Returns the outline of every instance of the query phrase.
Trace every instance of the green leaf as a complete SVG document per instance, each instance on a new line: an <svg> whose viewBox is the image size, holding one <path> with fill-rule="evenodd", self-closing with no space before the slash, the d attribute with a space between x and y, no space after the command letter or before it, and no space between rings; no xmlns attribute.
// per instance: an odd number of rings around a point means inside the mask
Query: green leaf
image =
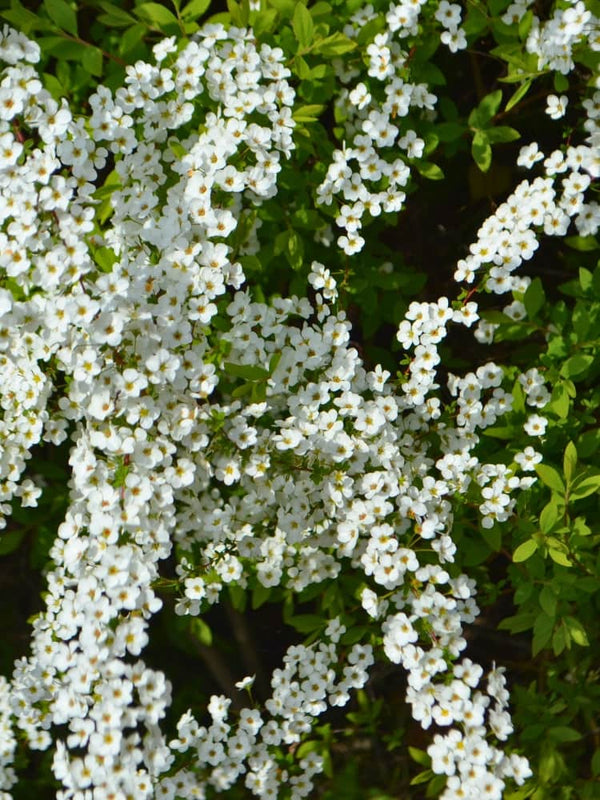
<svg viewBox="0 0 600 800"><path fill-rule="evenodd" d="M412 759L421 766L428 767L431 765L431 757L424 751L420 749L415 747L409 746L408 749L409 754Z"/></svg>
<svg viewBox="0 0 600 800"><path fill-rule="evenodd" d="M585 517L578 517L572 522L571 526L573 535L584 537L591 535L591 531L590 527L586 523Z"/></svg>
<svg viewBox="0 0 600 800"><path fill-rule="evenodd" d="M312 5L310 10L312 15L313 19L318 19L319 17L323 17L325 21L330 20L332 12L332 8L331 4L323 0L319 0Z"/></svg>
<svg viewBox="0 0 600 800"><path fill-rule="evenodd" d="M545 613L542 613L536 617L533 629L532 652L533 657L537 656L541 650L545 648L551 641L554 625L554 620Z"/></svg>
<svg viewBox="0 0 600 800"><path fill-rule="evenodd" d="M447 97L440 97L438 104L439 109L444 119L455 123L459 121L459 111L454 101ZM441 127L437 124L436 131Z"/></svg>
<svg viewBox="0 0 600 800"><path fill-rule="evenodd" d="M294 227L311 230L313 232L324 225L324 221L319 212L311 209L301 208L293 213L292 220Z"/></svg>
<svg viewBox="0 0 600 800"><path fill-rule="evenodd" d="M179 32L179 24L175 15L166 8L158 3L152 2L147 2L138 6L133 9L134 13L143 21L153 28L163 32L175 30Z"/></svg>
<svg viewBox="0 0 600 800"><path fill-rule="evenodd" d="M467 130L465 126L457 122L443 122L436 126L435 131L438 137L441 142L450 142L458 140L463 134Z"/></svg>
<svg viewBox="0 0 600 800"><path fill-rule="evenodd" d="M592 288L593 284L593 273L584 267L580 267L578 273L580 286L585 293Z"/></svg>
<svg viewBox="0 0 600 800"><path fill-rule="evenodd" d="M573 442L571 440L565 449L563 459L563 470L565 477L565 483L570 483L574 473L578 458L577 451Z"/></svg>
<svg viewBox="0 0 600 800"><path fill-rule="evenodd" d="M500 143L504 143L514 141L520 138L520 133L516 129L506 126L499 126L497 127L487 128L485 132L488 140L491 144Z"/></svg>
<svg viewBox="0 0 600 800"><path fill-rule="evenodd" d="M93 261L100 267L101 271L107 273L111 272L114 264L117 260L117 257L113 250L107 247L101 247L93 250Z"/></svg>
<svg viewBox="0 0 600 800"><path fill-rule="evenodd" d="M413 65L412 74L412 78L417 82L423 82L428 84L431 86L446 86L446 78L442 70L434 64L426 61L421 63Z"/></svg>
<svg viewBox="0 0 600 800"><path fill-rule="evenodd" d="M537 549L537 543L534 539L530 539L518 546L513 554L513 562L518 563L526 561L534 554Z"/></svg>
<svg viewBox="0 0 600 800"><path fill-rule="evenodd" d="M312 43L314 38L314 23L311 14L301 2L297 2L292 21L292 28L299 46L299 50L303 51L308 49Z"/></svg>
<svg viewBox="0 0 600 800"><path fill-rule="evenodd" d="M434 800L434 798L439 798L446 785L447 778L446 775L436 774L430 781L426 791L426 796L427 800Z"/></svg>
<svg viewBox="0 0 600 800"><path fill-rule="evenodd" d="M568 637L566 629L562 623L555 629L552 638L552 646L554 655L558 656L563 652L568 643Z"/></svg>
<svg viewBox="0 0 600 800"><path fill-rule="evenodd" d="M473 4L468 6L468 12L462 26L465 32L468 37L481 35L488 28L489 24L488 18L485 12L480 8Z"/></svg>
<svg viewBox="0 0 600 800"><path fill-rule="evenodd" d="M54 99L58 101L67 94L66 89L54 75L47 73L43 73L43 78L44 86L50 93Z"/></svg>
<svg viewBox="0 0 600 800"><path fill-rule="evenodd" d="M212 0L192 0L188 3L187 3L181 11L181 17L186 20L196 20L204 14L209 8Z"/></svg>
<svg viewBox="0 0 600 800"><path fill-rule="evenodd" d="M233 398L237 398L242 397L252 392L253 384L251 383L246 383L234 388L231 394Z"/></svg>
<svg viewBox="0 0 600 800"><path fill-rule="evenodd" d="M352 627L343 634L340 639L341 644L346 645L344 646L352 645L362 640L365 636L369 634L371 629L368 625L360 625Z"/></svg>
<svg viewBox="0 0 600 800"><path fill-rule="evenodd" d="M72 7L64 0L44 0L43 6L51 19L60 29L74 36L78 35L76 14Z"/></svg>
<svg viewBox="0 0 600 800"><path fill-rule="evenodd" d="M513 401L513 405L512 410L517 413L525 413L526 409L525 400L525 393L521 384L518 380L514 383L512 391Z"/></svg>
<svg viewBox="0 0 600 800"><path fill-rule="evenodd" d="M269 371L259 366L235 364L227 361L224 365L224 369L227 374L247 380L264 380L269 377Z"/></svg>
<svg viewBox="0 0 600 800"><path fill-rule="evenodd" d="M539 597L539 603L541 608L549 617L554 618L556 615L558 598L549 586L542 587Z"/></svg>
<svg viewBox="0 0 600 800"><path fill-rule="evenodd" d="M469 125L474 128L481 128L485 127L498 111L502 100L502 90L498 89L484 97L476 108L471 113L469 117Z"/></svg>
<svg viewBox="0 0 600 800"><path fill-rule="evenodd" d="M251 605L253 610L255 610L262 606L266 602L267 602L272 593L272 587L266 587L259 583L252 591L252 596Z"/></svg>
<svg viewBox="0 0 600 800"><path fill-rule="evenodd" d="M503 324L508 325L513 324L513 320L507 315L500 311L496 310L482 310L479 312L481 318L488 322L499 325Z"/></svg>
<svg viewBox="0 0 600 800"><path fill-rule="evenodd" d="M557 492L560 496L564 497L566 490L562 477L556 469L546 464L542 463L535 465L535 470L542 482L551 489Z"/></svg>
<svg viewBox="0 0 600 800"><path fill-rule="evenodd" d="M519 36L522 41L526 39L533 22L533 12L529 9L521 18L518 24L518 28Z"/></svg>
<svg viewBox="0 0 600 800"><path fill-rule="evenodd" d="M582 379L594 361L594 356L583 354L576 354L567 359L561 367L560 373L563 377L572 378L577 378Z"/></svg>
<svg viewBox="0 0 600 800"><path fill-rule="evenodd" d="M237 611L244 612L247 606L247 594L244 588L236 584L231 583L227 585L229 597L233 606Z"/></svg>
<svg viewBox="0 0 600 800"><path fill-rule="evenodd" d="M25 535L25 531L21 529L4 532L0 535L0 556L11 554L18 549Z"/></svg>
<svg viewBox="0 0 600 800"><path fill-rule="evenodd" d="M274 9L267 9L260 11L255 20L253 25L253 29L257 37L261 37L265 34L274 32L277 22L278 12Z"/></svg>
<svg viewBox="0 0 600 800"><path fill-rule="evenodd" d="M297 270L301 269L303 263L304 247L302 238L295 230L290 230L285 233L287 233L285 253L287 259L292 269Z"/></svg>
<svg viewBox="0 0 600 800"><path fill-rule="evenodd" d="M509 99L505 107L505 111L510 111L514 107L523 99L528 92L532 84L532 80L530 79L523 82L513 94Z"/></svg>
<svg viewBox="0 0 600 800"><path fill-rule="evenodd" d="M593 321L590 312L591 310L589 300L583 301L578 299L573 310L572 315L573 328L577 336L577 340L581 342L585 341L592 325Z"/></svg>
<svg viewBox="0 0 600 800"><path fill-rule="evenodd" d="M266 400L267 392L267 388L266 383L262 382L258 383L253 383L251 389L251 403L261 403Z"/></svg>
<svg viewBox="0 0 600 800"><path fill-rule="evenodd" d="M431 769L429 769L420 773L413 778L410 782L410 786L418 785L429 782L435 775Z"/></svg>
<svg viewBox="0 0 600 800"><path fill-rule="evenodd" d="M135 23L135 18L126 11L110 2L101 2L99 6L104 10L104 14L99 15L98 21L109 27L127 27L134 23Z"/></svg>
<svg viewBox="0 0 600 800"><path fill-rule="evenodd" d="M586 630L580 622L575 618L571 616L565 616L564 621L571 638L575 643L581 646L589 646L589 641Z"/></svg>
<svg viewBox="0 0 600 800"><path fill-rule="evenodd" d="M297 0L269 0L269 4L275 8L283 17L292 19L293 14Z"/></svg>
<svg viewBox="0 0 600 800"><path fill-rule="evenodd" d="M547 729L547 734L549 739L557 743L571 742L580 740L582 738L582 734L570 727L566 726L552 726Z"/></svg>
<svg viewBox="0 0 600 800"><path fill-rule="evenodd" d="M471 150L473 159L482 172L487 172L491 166L492 156L492 150L486 135L483 131L476 131L473 138Z"/></svg>
<svg viewBox="0 0 600 800"><path fill-rule="evenodd" d="M317 752L323 747L322 742L315 740L309 740L303 742L298 748L295 754L299 759L303 758L307 755L312 752Z"/></svg>
<svg viewBox="0 0 600 800"><path fill-rule="evenodd" d="M555 413L560 419L566 419L569 413L570 403L569 394L566 387L563 382L555 384L552 394L551 401L546 407L547 410Z"/></svg>
<svg viewBox="0 0 600 800"><path fill-rule="evenodd" d="M512 440L518 431L517 426L511 425L506 426L497 426L484 429L482 432L485 436L505 440Z"/></svg>
<svg viewBox="0 0 600 800"><path fill-rule="evenodd" d="M68 39L61 35L47 36L38 38L38 42L44 54L49 55L55 55L58 59L74 61L83 61L84 54L88 47L85 43Z"/></svg>
<svg viewBox="0 0 600 800"><path fill-rule="evenodd" d="M178 141L171 137L168 142L169 148L173 154L176 158L181 159L186 155L186 148Z"/></svg>
<svg viewBox="0 0 600 800"><path fill-rule="evenodd" d="M382 13L375 16L364 25L362 27L358 33L356 40L358 45L362 47L373 41L376 35L385 29L386 25L385 21L385 17Z"/></svg>
<svg viewBox="0 0 600 800"><path fill-rule="evenodd" d="M499 622L497 627L501 630L509 630L512 634L526 631L532 628L538 615L534 612L527 612L503 619Z"/></svg>
<svg viewBox="0 0 600 800"><path fill-rule="evenodd" d="M213 640L212 631L205 621L199 617L195 617L190 620L190 629L193 636L202 644L208 647L212 645Z"/></svg>
<svg viewBox="0 0 600 800"><path fill-rule="evenodd" d="M587 235L589 236L575 236L567 237L563 240L568 247L581 252L590 252L600 248L600 244L595 236Z"/></svg>
<svg viewBox="0 0 600 800"><path fill-rule="evenodd" d="M516 590L514 594L514 603L517 605L521 605L525 603L530 598L533 593L534 589L534 585L531 583L522 583Z"/></svg>
<svg viewBox="0 0 600 800"><path fill-rule="evenodd" d="M294 110L292 115L294 120L297 122L312 122L316 121L325 109L324 105L313 104L301 106Z"/></svg>
<svg viewBox="0 0 600 800"><path fill-rule="evenodd" d="M564 566L568 567L572 566L572 563L563 550L552 547L548 547L548 553L553 561L560 566Z"/></svg>
<svg viewBox="0 0 600 800"><path fill-rule="evenodd" d="M597 492L600 488L600 475L586 476L585 474L574 481L569 493L569 500L579 500Z"/></svg>
<svg viewBox="0 0 600 800"><path fill-rule="evenodd" d="M10 9L0 12L1 16L14 27L27 35L33 30L53 30L52 24L44 18L37 14L35 14L27 9L17 0L12 0Z"/></svg>
<svg viewBox="0 0 600 800"><path fill-rule="evenodd" d="M306 80L310 78L311 74L311 69L305 59L298 55L297 55L294 60L292 67L295 74L302 80Z"/></svg>
<svg viewBox="0 0 600 800"><path fill-rule="evenodd" d="M233 0L227 0L227 7L230 17L231 22L237 27L244 28L248 25L250 12L249 4L249 0L242 0L238 3Z"/></svg>
<svg viewBox="0 0 600 800"><path fill-rule="evenodd" d="M590 594L596 594L599 588L598 583L597 577L592 576L587 578L577 578L576 583L577 589Z"/></svg>
<svg viewBox="0 0 600 800"><path fill-rule="evenodd" d="M99 48L89 45L85 49L82 55L82 64L85 70L92 75L98 77L102 75L103 69L103 56L102 52Z"/></svg>
<svg viewBox="0 0 600 800"><path fill-rule="evenodd" d="M486 543L493 552L497 552L500 551L502 544L502 533L499 526L495 526L489 529L482 529L481 534Z"/></svg>
<svg viewBox="0 0 600 800"><path fill-rule="evenodd" d="M147 26L141 22L132 26L123 32L119 44L119 53L125 57L132 51L139 46L147 32Z"/></svg>
<svg viewBox="0 0 600 800"><path fill-rule="evenodd" d="M342 55L353 50L357 47L357 43L342 33L338 32L327 37L316 43L312 48L312 52L327 57Z"/></svg>
<svg viewBox="0 0 600 800"><path fill-rule="evenodd" d="M439 143L439 138L436 133L431 132L426 134L425 139L424 155L428 156L433 153L436 149Z"/></svg>
<svg viewBox="0 0 600 800"><path fill-rule="evenodd" d="M417 160L415 166L418 172L424 177L430 180L441 180L444 178L444 174L439 166L431 162L424 162Z"/></svg>
<svg viewBox="0 0 600 800"><path fill-rule="evenodd" d="M543 785L554 784L564 772L565 768L564 762L556 748L550 742L544 742L541 756L538 765L536 778L539 778Z"/></svg>
<svg viewBox="0 0 600 800"><path fill-rule="evenodd" d="M554 494L552 498L542 511L539 518L540 530L544 533L550 533L550 532L559 519L560 514L564 511L564 506L561 510L558 505L556 496Z"/></svg>
<svg viewBox="0 0 600 800"><path fill-rule="evenodd" d="M587 458L595 453L600 445L600 428L596 428L584 432L579 438L577 444L578 452L583 458Z"/></svg>
<svg viewBox="0 0 600 800"><path fill-rule="evenodd" d="M535 318L539 310L544 306L545 300L545 293L540 278L535 278L526 290L523 300L528 316L531 319Z"/></svg>
<svg viewBox="0 0 600 800"><path fill-rule="evenodd" d="M325 627L325 621L320 616L311 614L303 614L299 615L293 616L287 620L288 624L295 628L295 629L301 633L308 633Z"/></svg>
<svg viewBox="0 0 600 800"><path fill-rule="evenodd" d="M563 93L569 90L569 81L567 76L562 74L558 72L554 72L553 80L554 88L555 92L559 93Z"/></svg>

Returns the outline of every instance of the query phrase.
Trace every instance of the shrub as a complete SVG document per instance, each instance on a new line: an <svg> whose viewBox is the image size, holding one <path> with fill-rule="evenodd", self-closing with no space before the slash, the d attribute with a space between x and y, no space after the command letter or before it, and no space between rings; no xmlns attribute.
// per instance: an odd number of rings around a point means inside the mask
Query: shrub
<svg viewBox="0 0 600 800"><path fill-rule="evenodd" d="M205 0L180 4L45 1L33 12L14 0L4 5L0 76L2 452L3 558L21 570L43 603L30 608L31 641L25 654L17 618L4 647L7 676L0 684L2 798L54 793L61 800L204 797L336 797L565 798L597 796L600 753L597 738L598 488L597 351L600 326L600 272L597 261L600 90L598 5L559 1L550 8L492 0L472 4L244 1L220 11Z"/></svg>

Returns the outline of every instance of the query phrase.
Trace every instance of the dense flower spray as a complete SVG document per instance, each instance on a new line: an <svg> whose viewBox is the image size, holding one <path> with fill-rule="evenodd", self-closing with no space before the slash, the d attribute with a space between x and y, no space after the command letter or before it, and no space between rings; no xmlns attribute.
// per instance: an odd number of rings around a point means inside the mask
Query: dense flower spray
<svg viewBox="0 0 600 800"><path fill-rule="evenodd" d="M449 777L443 798L500 798L507 779L522 783L529 773L526 760L501 748L512 730L503 668L485 672L465 655L464 627L478 615L473 580L449 570L457 548L452 536L454 509L468 491L479 507L483 528L510 518L517 490L529 487L533 478L477 457L478 431L492 424L512 407L501 368L490 362L463 376L450 375L448 409L438 395L439 345L453 324L469 328L479 317L476 302L414 302L396 335L412 359L400 383L381 367L366 369L355 346L328 266L313 261L308 279L315 299L293 296L258 302L236 256L260 246L253 224L234 248L231 238L255 207L277 194L282 161L294 158L294 93L283 50L257 43L252 30L208 24L185 47L168 38L154 48L155 63L136 62L117 92L101 87L89 98L90 118L78 117L45 90L37 74L38 46L7 27L1 36L0 163L2 269L9 280L0 291L2 513L8 514L12 498L33 506L42 490L23 474L35 444L71 442L70 506L50 553L45 610L34 621L30 656L17 661L11 682L0 683L0 785L7 799L14 781L15 726L34 750L54 747L53 771L63 800L204 797L210 788L223 792L239 780L259 798L306 797L324 763L315 753L284 766L280 747L298 744L327 707L346 705L353 690L364 686L376 657L402 665L408 676L407 700L423 728L437 727L429 750L433 771ZM263 707L230 711L230 698L214 696L209 705L210 724L201 726L196 709L183 714L170 741L161 728L173 692L167 676L143 662L150 618L163 607L156 590L161 565L177 545L178 615L197 615L220 599L226 585L290 588L296 592L351 571L361 579L360 614L379 637L378 649L367 638L342 647L345 624L334 615L314 643L289 647ZM399 75L407 58L400 44L416 28L422 4L390 5L385 27L367 47L366 76L339 75L343 84L362 79L341 93L350 147L337 151L317 195L324 204L340 197L338 246L350 255L364 247L361 218L402 209L411 163L421 157L425 143L398 122L413 108L432 113L436 99L425 84L410 84ZM482 226L468 256L457 265L456 280L472 283L479 272L493 293L524 289L528 281L514 271L535 252L539 234L563 235L572 220L581 233L596 233L600 219L595 204L584 201L587 187L600 174L596 106L589 106L589 142L544 156L533 142L519 156L523 167L544 166L544 175L522 183ZM575 43L590 19L579 2L563 25L537 25L527 43L548 63L558 28ZM459 7L442 0L435 13L442 41L453 51L466 46ZM531 370L520 377L530 407L541 410L550 397L540 374ZM369 6L356 14L345 33L355 37L374 15ZM530 446L515 461L527 473L540 457ZM525 428L533 437L543 434L545 418L533 412ZM493 326L479 321L475 336L492 339ZM555 119L565 104L555 97L548 112Z"/></svg>

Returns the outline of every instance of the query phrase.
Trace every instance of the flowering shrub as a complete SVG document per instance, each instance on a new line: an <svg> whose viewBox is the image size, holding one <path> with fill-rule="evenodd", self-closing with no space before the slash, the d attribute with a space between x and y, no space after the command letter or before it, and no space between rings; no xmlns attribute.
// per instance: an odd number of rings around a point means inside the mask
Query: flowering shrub
<svg viewBox="0 0 600 800"><path fill-rule="evenodd" d="M497 0L471 4L245 1L213 15L208 0L180 4L92 2L93 22L67 0L45 0L35 14L12 0L0 40L2 449L0 463L5 559L27 546L23 531L34 519L38 567L44 570L43 605L31 620L31 644L0 684L2 798L41 787L62 800L154 798L354 796L352 765L363 732L394 757L407 746L418 773L404 761L368 795L382 799L407 790L445 799L597 796L600 749L589 748L583 723L596 742L593 636L599 589L594 527L600 472L586 463L598 450L597 394L600 273L595 266L600 207L593 199L600 173L600 24L591 3L558 1L551 10ZM455 163L467 167L478 219L428 277L424 264L407 263L394 236L420 196L432 199ZM477 583L487 610L509 599L500 624L529 649L539 685L516 666L513 725L502 645L479 658L468 649L478 630ZM197 676L173 679L155 652L186 647L178 639L191 641L225 694L194 688ZM249 632L249 608L285 625L275 664L262 663ZM413 723L392 724L376 692L378 670L389 670ZM227 609L241 651L225 661L213 644L220 607ZM559 263L567 301L559 300L552 261ZM589 686L587 698L572 693L576 682ZM474 90L463 82L471 58ZM578 747L570 767L561 750Z"/></svg>

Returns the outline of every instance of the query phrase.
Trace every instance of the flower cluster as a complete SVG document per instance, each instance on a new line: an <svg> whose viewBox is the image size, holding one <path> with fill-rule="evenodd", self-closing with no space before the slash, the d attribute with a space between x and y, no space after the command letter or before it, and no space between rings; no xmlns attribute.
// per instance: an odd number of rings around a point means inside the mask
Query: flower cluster
<svg viewBox="0 0 600 800"><path fill-rule="evenodd" d="M28 481L17 484L30 450L42 437L59 444L73 428L71 505L50 555L56 566L48 575L47 609L35 622L31 657L16 663L9 704L31 747L45 749L51 744L50 725L67 726L66 741L58 740L53 772L63 785L62 797L78 797L92 786L98 798L122 791L143 798L153 793L153 778L171 765L171 755L158 726L170 701L170 685L163 675L128 657L138 657L148 641L147 621L163 605L151 586L158 575L157 562L171 553L175 490L194 481L194 464L176 449L190 432L199 403L210 395L217 382L212 364L202 362L208 350L206 326L217 312L214 300L244 280L240 265L228 259L230 248L224 241L243 212L243 196L251 204L273 195L280 154L292 152L291 91L280 51L256 47L247 31L210 26L183 50L168 40L156 47L157 66L140 62L128 69L125 86L114 94L102 87L90 98L90 128L51 98L28 63L38 60L39 49L8 29L4 33L2 55L14 65L5 70L1 86L17 101L3 104L3 267L18 290L2 293L3 359L3 497L20 496L24 505L34 504L38 490ZM103 200L95 195L98 171L112 166ZM28 129L38 146L24 151L19 127ZM53 396L53 374L67 385L62 397ZM177 139L169 139L167 131L178 129ZM202 111L194 100L203 95ZM187 452L202 446L202 437Z"/></svg>
<svg viewBox="0 0 600 800"><path fill-rule="evenodd" d="M548 67L565 75L574 69L573 50L582 40L587 40L593 51L600 50L600 21L586 6L582 0L570 0L569 4L555 9L552 17L544 23L534 14L533 24L528 36L526 46L528 52L537 55L539 71ZM525 11L530 3L511 4L512 15L520 10Z"/></svg>
<svg viewBox="0 0 600 800"><path fill-rule="evenodd" d="M478 232L477 241L471 244L469 254L458 262L454 279L473 284L479 270L485 271L484 286L496 294L513 293L521 297L531 281L528 277L514 274L524 261L531 259L539 245L538 235L564 236L572 222L581 236L594 235L600 227L600 206L595 202L586 202L586 191L594 179L600 176L600 160L595 142L597 133L589 135L590 143L568 147L565 153L557 149L546 159L535 143L521 150L520 162L522 166L532 166L536 161L543 162L545 174L532 180L524 180L484 223ZM481 321L476 332L479 341L490 342L493 338L494 324ZM517 299L504 308L505 313L514 319L524 318L523 303ZM560 193L555 187L560 175Z"/></svg>
<svg viewBox="0 0 600 800"><path fill-rule="evenodd" d="M16 781L16 776L12 765L17 744L16 738L11 723L11 707L10 694L11 688L9 683L4 676L0 676L0 799L9 800L11 796L8 791Z"/></svg>
<svg viewBox="0 0 600 800"><path fill-rule="evenodd" d="M277 193L282 160L294 156L294 93L283 50L257 42L252 30L209 24L184 45L168 38L154 47L154 63L136 62L115 93L102 86L89 98L90 118L78 117L44 90L36 69L39 47L7 27L0 36L0 56L7 65L0 75L0 260L6 279L0 289L1 512L8 514L12 498L34 506L41 489L23 475L35 444L71 442L70 504L51 551L44 610L34 621L30 657L17 660L10 685L0 683L0 790L10 790L15 742L9 716L34 750L55 746L53 766L61 800L204 797L208 790L225 791L240 779L254 796L274 799L285 785L294 799L306 796L323 764L319 755L282 759L282 746L297 745L329 706L345 706L353 689L363 688L375 658L384 656L408 672L407 700L422 728L443 727L430 749L433 771L449 776L443 798L500 798L506 779L521 783L529 773L525 761L500 749L512 729L501 668L488 674L464 656L464 627L478 615L474 583L455 568L454 514L467 492L487 528L512 514L515 492L533 481L503 464L485 463L476 455L478 433L512 408L503 370L492 362L448 380L449 403L436 393L439 346L452 322L468 328L480 318L475 301L412 303L396 335L407 353L405 374L396 382L381 366L368 370L354 347L331 268L313 261L308 280L315 298L290 296L259 303L247 287L239 256L261 247L252 211ZM300 591L320 583L337 589L349 573L360 582L360 609L324 621L315 644L292 646L274 674L266 707L230 712L230 699L214 696L209 704L210 725L201 725L191 709L180 718L174 740L161 727L173 694L168 677L142 661L151 619L163 606L157 591L163 562L175 560L178 615L196 615L220 600L225 586ZM425 84L410 82L410 59L397 42L416 36L423 2L389 6L385 28L366 48L368 77L340 95L351 146L337 151L318 193L323 204L341 196L339 246L349 255L362 249L361 217L401 209L412 161L422 158L427 144L405 120L432 112L436 99ZM471 284L480 269L491 292L524 292L529 280L513 273L538 247L537 232L563 236L572 220L582 236L597 232L600 216L584 194L599 173L597 100L587 103L589 143L557 151L544 161L545 175L522 183L484 224L455 278ZM465 46L459 6L443 1L427 9L451 51ZM518 378L530 406L540 410L549 399L541 373L532 369ZM574 42L591 20L576 4L566 22ZM376 13L368 6L354 15L345 33L354 39ZM366 622L378 642L344 639L347 627ZM525 473L540 457L529 447L514 460ZM523 167L544 159L535 142L520 155ZM533 436L543 430L543 417L534 414L526 424ZM494 328L480 321L476 336L489 341ZM394 145L405 152L391 161L379 152ZM518 298L505 312L516 318L524 310ZM541 54L553 28L539 28ZM560 198L554 184L564 173ZM358 76L339 74L345 85Z"/></svg>
<svg viewBox="0 0 600 800"><path fill-rule="evenodd" d="M402 49L397 39L415 35L422 2L396 6L392 4L386 16L387 28L376 36L367 49L369 86L362 80L349 89L342 90L336 103L351 145L335 151L326 175L317 192L318 203L329 205L339 196L343 199L340 211L336 216L336 224L346 231L336 242L349 256L362 250L365 240L360 234L363 216L368 212L372 218L384 213L397 212L403 208L406 194L403 190L410 178L410 164L423 157L425 142L410 125L411 109L417 109L417 115L431 113L437 99L424 83L415 83L410 80L411 70L408 51ZM354 14L343 32L355 40L362 30L376 15L370 5ZM454 6L442 3L436 14L441 14L450 30L444 32L452 36L458 35L458 29L451 27L446 15L454 16ZM346 72L338 65L338 76L344 85L357 75ZM402 152L390 159L382 155L382 148L393 148Z"/></svg>
<svg viewBox="0 0 600 800"><path fill-rule="evenodd" d="M308 795L313 787L312 777L323 770L323 758L314 752L299 760L294 775L275 754L280 745L292 746L300 742L303 735L311 730L312 719L322 713L329 705L342 706L349 700L349 690L363 687L368 677L368 669L374 661L370 646L354 645L349 651L345 666L335 646L344 628L337 620L332 620L326 632L330 642L321 641L316 647L294 646L288 649L281 668L274 671L272 678L272 695L265 703L265 714L250 708L242 708L237 715L237 725L229 722L230 699L223 696L213 696L208 708L212 722L208 727L200 726L190 709L181 717L177 725L178 737L169 744L174 751L183 754L194 751L194 770L183 767L159 782L155 797L170 800L177 795L204 796L206 785L221 791L228 789L242 776L246 787L257 798L277 798L281 786L289 787L291 800L298 800Z"/></svg>

